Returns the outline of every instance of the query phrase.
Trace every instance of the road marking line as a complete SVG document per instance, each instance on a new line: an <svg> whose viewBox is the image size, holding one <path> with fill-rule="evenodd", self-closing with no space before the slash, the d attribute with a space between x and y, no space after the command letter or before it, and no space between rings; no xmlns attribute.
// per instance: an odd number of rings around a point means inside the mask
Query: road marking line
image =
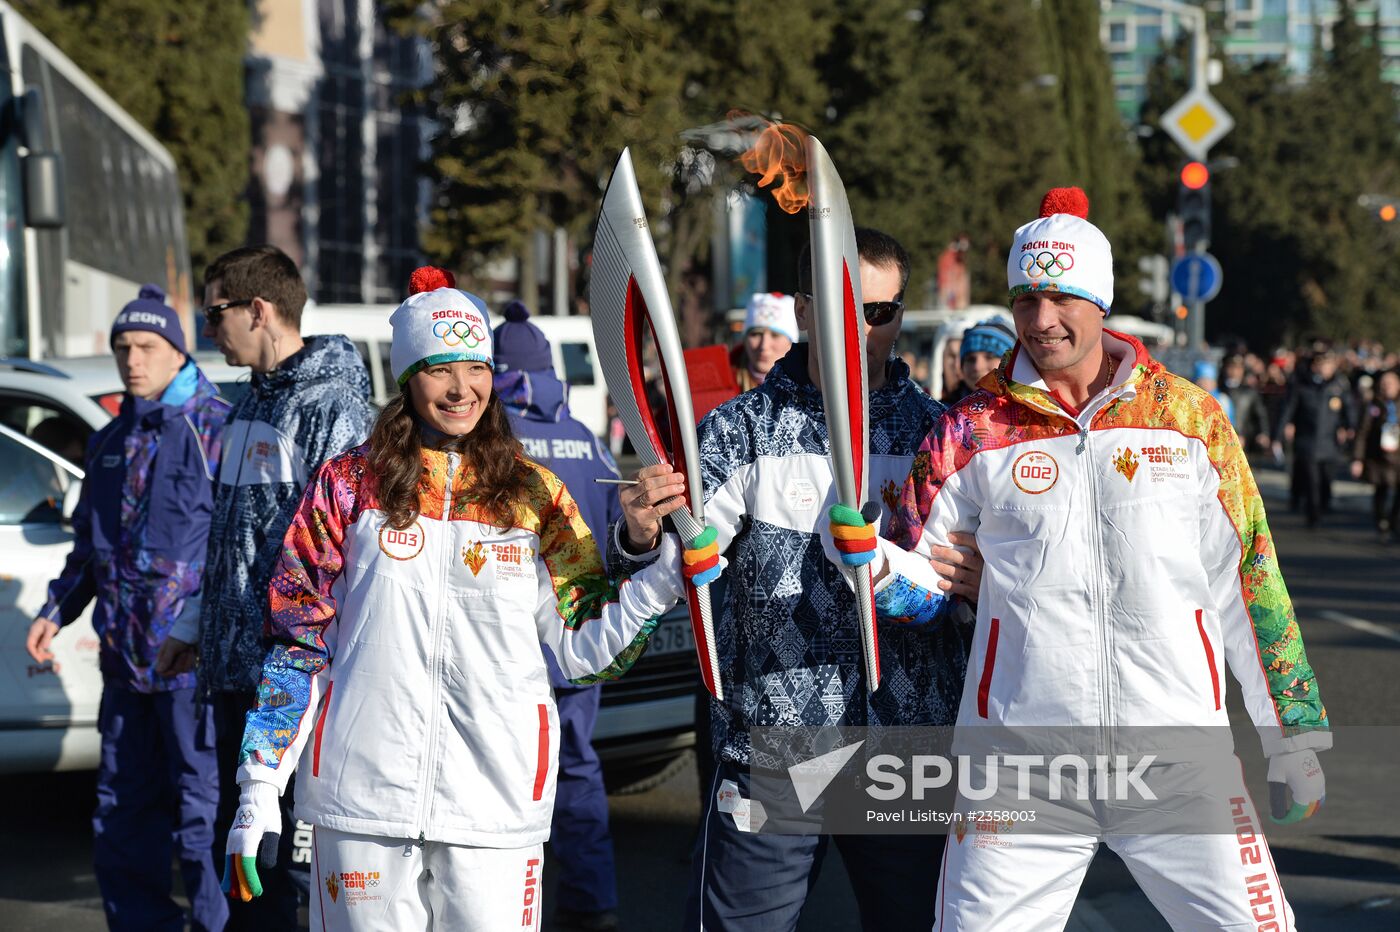
<svg viewBox="0 0 1400 932"><path fill-rule="evenodd" d="M1357 618L1343 613L1331 610L1324 610L1317 613L1319 617L1332 621L1357 630L1400 643L1400 632L1364 619Z"/></svg>

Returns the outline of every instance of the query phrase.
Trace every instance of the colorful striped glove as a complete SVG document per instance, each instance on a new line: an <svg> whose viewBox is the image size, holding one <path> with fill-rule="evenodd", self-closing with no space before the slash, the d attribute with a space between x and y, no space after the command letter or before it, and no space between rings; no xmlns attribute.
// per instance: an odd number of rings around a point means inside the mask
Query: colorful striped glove
<svg viewBox="0 0 1400 932"><path fill-rule="evenodd" d="M703 532L690 542L689 547L682 553L682 572L694 587L701 587L715 581L721 573L721 569L716 528L707 525Z"/></svg>
<svg viewBox="0 0 1400 932"><path fill-rule="evenodd" d="M263 888L257 873L258 854L260 850L263 865L270 868L276 864L282 820L277 787L267 782L251 780L242 784L239 807L228 837L222 891L232 898L247 902L262 894Z"/></svg>
<svg viewBox="0 0 1400 932"><path fill-rule="evenodd" d="M871 562L877 555L877 525L867 521L860 512L841 504L833 504L828 511L830 532L842 563L847 566L860 566Z"/></svg>

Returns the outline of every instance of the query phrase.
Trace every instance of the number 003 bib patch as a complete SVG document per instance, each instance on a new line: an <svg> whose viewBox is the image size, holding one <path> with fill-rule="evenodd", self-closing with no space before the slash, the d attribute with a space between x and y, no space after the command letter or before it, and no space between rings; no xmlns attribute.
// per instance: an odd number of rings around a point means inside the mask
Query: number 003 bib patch
<svg viewBox="0 0 1400 932"><path fill-rule="evenodd" d="M424 531L416 520L409 528L400 530L393 528L386 522L380 529L378 535L378 543L381 550L392 559L404 561L413 559L422 551L424 544Z"/></svg>

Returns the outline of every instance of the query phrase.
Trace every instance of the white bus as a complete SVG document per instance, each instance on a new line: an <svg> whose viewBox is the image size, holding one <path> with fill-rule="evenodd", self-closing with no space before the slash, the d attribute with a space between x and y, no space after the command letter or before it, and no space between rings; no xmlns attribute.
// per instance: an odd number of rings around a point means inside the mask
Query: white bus
<svg viewBox="0 0 1400 932"><path fill-rule="evenodd" d="M0 307L0 356L36 358L106 353L109 328L116 311L148 281L164 288L192 334L190 267L177 169L169 153L59 50L7 4L0 1L0 52L8 85L0 100Z"/></svg>

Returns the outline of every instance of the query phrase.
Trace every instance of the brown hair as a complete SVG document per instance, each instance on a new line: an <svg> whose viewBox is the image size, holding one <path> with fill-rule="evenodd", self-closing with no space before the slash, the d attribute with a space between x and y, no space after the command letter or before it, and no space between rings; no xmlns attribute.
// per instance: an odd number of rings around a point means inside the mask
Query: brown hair
<svg viewBox="0 0 1400 932"><path fill-rule="evenodd" d="M307 300L306 288L294 261L272 244L238 248L219 256L204 270L205 287L217 281L226 300L239 301L261 298L273 304L283 321L299 330L302 312Z"/></svg>
<svg viewBox="0 0 1400 932"><path fill-rule="evenodd" d="M858 259L876 267L894 267L900 275L900 287L897 297L903 297L911 272L911 262L908 253L895 238L881 231L865 227L854 227ZM798 271L799 293L811 294L813 274L810 242L804 244L799 257Z"/></svg>
<svg viewBox="0 0 1400 932"><path fill-rule="evenodd" d="M446 439L436 448L460 454L473 479L467 500L486 511L495 525L508 526L515 522L516 510L526 494L529 471L520 442L513 435L505 407L493 390L480 419L470 434ZM377 481L379 502L392 528L401 529L409 527L419 515L419 488L423 472L421 460L422 441L420 423L414 414L408 384L381 410L370 436L369 466Z"/></svg>

